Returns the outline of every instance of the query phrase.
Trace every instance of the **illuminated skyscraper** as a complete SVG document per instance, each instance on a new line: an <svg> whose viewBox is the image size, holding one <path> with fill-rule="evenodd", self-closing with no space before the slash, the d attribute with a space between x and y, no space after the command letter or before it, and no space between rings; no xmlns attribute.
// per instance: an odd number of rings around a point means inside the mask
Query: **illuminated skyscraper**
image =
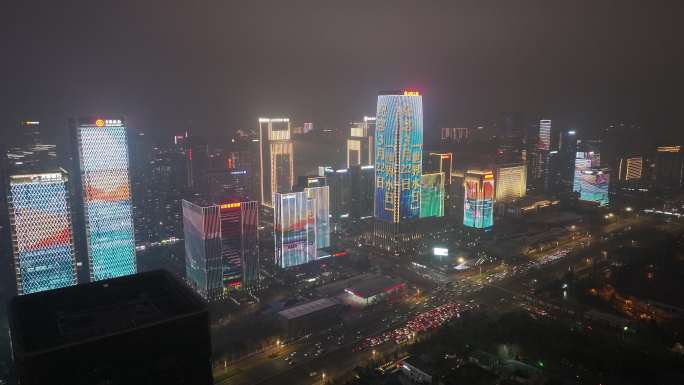
<svg viewBox="0 0 684 385"><path fill-rule="evenodd" d="M437 172L441 172L445 174L444 184L448 186L451 182L451 175L453 168L453 155L450 151L445 153L429 153L429 158L431 166L431 170Z"/></svg>
<svg viewBox="0 0 684 385"><path fill-rule="evenodd" d="M193 201L183 200L183 217L186 259L186 278L192 287L204 298L210 301L222 299L232 289L252 287L259 282L258 214L258 203L254 201L242 201L235 199L230 199L217 203L197 199Z"/></svg>
<svg viewBox="0 0 684 385"><path fill-rule="evenodd" d="M444 216L445 189L444 184L444 172L437 172L439 173L423 174L421 180L421 197L420 218L433 217L440 217Z"/></svg>
<svg viewBox="0 0 684 385"><path fill-rule="evenodd" d="M418 92L405 91L401 92L382 94L378 96L375 141L375 170L376 174L375 191L375 218L385 222L396 224L405 221L418 218L420 213L420 187L422 172L423 121L422 106L422 98Z"/></svg>
<svg viewBox="0 0 684 385"><path fill-rule="evenodd" d="M526 184L527 172L526 167L522 164L510 164L497 166L494 171L494 179L496 182L495 198L497 202L508 203L523 197L526 195Z"/></svg>
<svg viewBox="0 0 684 385"><path fill-rule="evenodd" d="M538 141L537 148L544 151L549 151L551 146L551 120L540 120L539 123Z"/></svg>
<svg viewBox="0 0 684 385"><path fill-rule="evenodd" d="M315 199L309 197L306 192L294 192L290 193L274 193L274 229L275 251L275 264L283 269L307 263L315 260L317 256L316 223L316 204Z"/></svg>
<svg viewBox="0 0 684 385"><path fill-rule="evenodd" d="M72 224L66 173L59 172L14 175L9 178L8 202L14 259L14 269L16 276L18 295L28 294L77 284L76 263L73 236Z"/></svg>
<svg viewBox="0 0 684 385"><path fill-rule="evenodd" d="M573 186L573 192L579 192L580 188L581 180L585 170L587 170L600 167L601 164L600 159L600 155L598 152L590 151L587 152L583 151L577 151L575 158L575 162Z"/></svg>
<svg viewBox="0 0 684 385"><path fill-rule="evenodd" d="M350 139L347 140L347 167L358 165L372 165L374 161L374 136L375 122L376 118L365 116L363 122L353 122L350 131Z"/></svg>
<svg viewBox="0 0 684 385"><path fill-rule="evenodd" d="M90 280L94 281L132 274L137 271L129 177L129 161L125 122L121 119L103 118L82 118L72 122L77 150L75 154L78 170L76 177L80 179L77 187L82 204Z"/></svg>
<svg viewBox="0 0 684 385"><path fill-rule="evenodd" d="M294 183L294 163L293 144L291 140L290 122L288 118L279 118L275 119L265 118L259 118L260 164L260 174L261 204L268 207L273 207L273 194L290 192Z"/></svg>
<svg viewBox="0 0 684 385"><path fill-rule="evenodd" d="M618 179L621 181L634 181L642 179L643 167L643 158L640 156L634 156L636 157L621 158L619 162L618 173Z"/></svg>
<svg viewBox="0 0 684 385"><path fill-rule="evenodd" d="M464 213L463 222L464 226L481 229L487 229L493 227L493 210L495 182L494 176L491 171L470 170L465 174L464 183L465 194L464 201Z"/></svg>
<svg viewBox="0 0 684 385"><path fill-rule="evenodd" d="M590 202L598 203L599 206L606 206L609 202L609 190L610 176L608 168L593 167L595 168L584 169L580 177L579 190L580 200Z"/></svg>

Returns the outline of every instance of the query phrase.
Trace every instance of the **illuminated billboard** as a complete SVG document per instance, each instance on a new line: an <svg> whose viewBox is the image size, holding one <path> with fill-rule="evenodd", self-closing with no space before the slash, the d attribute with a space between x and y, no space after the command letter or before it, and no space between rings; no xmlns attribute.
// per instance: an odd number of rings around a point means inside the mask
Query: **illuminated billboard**
<svg viewBox="0 0 684 385"><path fill-rule="evenodd" d="M491 171L468 171L465 176L464 185L465 192L464 201L464 215L463 222L464 226L481 229L487 229L493 226L494 179L494 176Z"/></svg>
<svg viewBox="0 0 684 385"><path fill-rule="evenodd" d="M316 223L315 200L308 197L306 192L283 193L274 193L274 228L275 250L275 264L283 269L307 263L316 259Z"/></svg>
<svg viewBox="0 0 684 385"><path fill-rule="evenodd" d="M597 203L601 206L606 206L609 202L609 187L610 175L607 168L592 168L582 172L580 179L580 186L579 190L580 196L580 200Z"/></svg>
<svg viewBox="0 0 684 385"><path fill-rule="evenodd" d="M77 284L73 236L66 174L59 172L55 173L27 174L10 176L8 196L8 205L10 218L15 269L18 295L28 294Z"/></svg>
<svg viewBox="0 0 684 385"><path fill-rule="evenodd" d="M444 198L445 194L444 181L444 173L423 174L421 180L420 218L430 217L442 217L444 214Z"/></svg>
<svg viewBox="0 0 684 385"><path fill-rule="evenodd" d="M137 273L130 190L128 149L125 122L121 119L90 118L79 120L76 130L76 137L78 145L78 159L80 171L80 186L82 194L90 275L91 282Z"/></svg>
<svg viewBox="0 0 684 385"><path fill-rule="evenodd" d="M375 190L375 217L386 222L397 223L407 220L418 218L420 214L420 189L422 170L423 121L422 106L422 98L418 92L412 91L378 95L375 135L375 169L376 173Z"/></svg>
<svg viewBox="0 0 684 385"><path fill-rule="evenodd" d="M436 256L448 256L449 254L449 252L447 248L438 247L434 247L433 250L433 255Z"/></svg>

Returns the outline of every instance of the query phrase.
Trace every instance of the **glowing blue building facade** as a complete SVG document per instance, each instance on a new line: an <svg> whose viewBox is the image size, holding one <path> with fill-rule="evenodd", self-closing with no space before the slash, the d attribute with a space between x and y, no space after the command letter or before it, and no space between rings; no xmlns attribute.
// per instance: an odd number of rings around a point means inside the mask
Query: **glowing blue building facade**
<svg viewBox="0 0 684 385"><path fill-rule="evenodd" d="M75 253L66 174L62 172L27 174L10 176L8 200L17 289L19 295L34 293L73 285L77 284Z"/></svg>
<svg viewBox="0 0 684 385"><path fill-rule="evenodd" d="M95 281L133 274L137 271L130 190L128 149L125 122L121 119L83 118L75 122L75 131L80 182L79 187L82 200L90 280Z"/></svg>
<svg viewBox="0 0 684 385"><path fill-rule="evenodd" d="M423 128L422 96L417 92L406 91L378 95L375 137L375 194L374 217L384 222L397 223L419 218L421 189Z"/></svg>

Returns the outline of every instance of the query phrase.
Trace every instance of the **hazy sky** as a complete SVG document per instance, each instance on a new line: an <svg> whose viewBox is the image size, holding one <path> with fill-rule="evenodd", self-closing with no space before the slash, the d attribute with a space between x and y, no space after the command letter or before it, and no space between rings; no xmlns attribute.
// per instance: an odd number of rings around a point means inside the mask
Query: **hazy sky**
<svg viewBox="0 0 684 385"><path fill-rule="evenodd" d="M683 132L684 7L681 0L631 1L539 1L377 0L355 1L296 0L188 1L59 1L4 1L0 7L0 126L5 134L23 117L38 118L59 133L69 115L116 112L127 116L131 127L167 136L184 128L189 120L196 131L217 135L236 128L255 127L257 117L286 115L300 122L313 121L318 127L344 127L346 122L373 113L378 90L418 88L424 96L426 138L433 137L440 126L467 126L505 111L522 111L531 116L549 116L569 125L584 124L587 118L638 120L658 134Z"/></svg>

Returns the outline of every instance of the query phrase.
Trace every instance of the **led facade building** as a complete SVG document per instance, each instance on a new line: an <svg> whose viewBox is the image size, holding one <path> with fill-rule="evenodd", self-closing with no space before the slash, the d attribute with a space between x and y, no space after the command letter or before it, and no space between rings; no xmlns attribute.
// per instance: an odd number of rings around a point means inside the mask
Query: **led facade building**
<svg viewBox="0 0 684 385"><path fill-rule="evenodd" d="M496 182L496 189L495 196L496 202L508 203L524 197L526 195L527 175L527 168L522 164L511 164L507 165L501 165L495 168L494 175Z"/></svg>
<svg viewBox="0 0 684 385"><path fill-rule="evenodd" d="M583 170L580 179L580 184L579 188L580 200L590 202L598 203L599 206L606 206L609 202L609 191L610 175L607 168L591 168Z"/></svg>
<svg viewBox="0 0 684 385"><path fill-rule="evenodd" d="M62 172L27 174L9 176L8 202L17 288L18 295L28 294L77 284L76 264L71 215L66 173Z"/></svg>
<svg viewBox="0 0 684 385"><path fill-rule="evenodd" d="M494 174L490 171L470 170L465 174L464 183L465 194L464 201L464 213L463 222L464 226L480 229L490 229L493 225L493 208L495 188L495 181Z"/></svg>
<svg viewBox="0 0 684 385"><path fill-rule="evenodd" d="M229 199L216 203L208 202L198 199L193 202L183 199L183 218L186 258L186 278L192 287L204 298L210 301L222 299L231 289L250 288L258 284L259 280L258 215L258 202Z"/></svg>
<svg viewBox="0 0 684 385"><path fill-rule="evenodd" d="M294 161L293 144L291 140L291 135L290 122L288 118L279 118L275 119L265 118L259 118L260 169L260 175L261 204L268 207L273 207L273 194L277 192L283 193L290 192L294 183Z"/></svg>
<svg viewBox="0 0 684 385"><path fill-rule="evenodd" d="M366 116L363 122L358 122L352 123L350 130L350 137L347 141L347 168L358 165L372 165L374 161L374 140L375 118Z"/></svg>
<svg viewBox="0 0 684 385"><path fill-rule="evenodd" d="M375 141L375 172L376 176L375 189L375 218L388 223L397 223L418 218L420 213L420 187L422 172L423 119L422 108L422 98L418 92L406 91L379 95L377 105Z"/></svg>
<svg viewBox="0 0 684 385"><path fill-rule="evenodd" d="M80 180L77 186L82 204L90 280L95 281L137 273L131 199L130 192L128 148L125 123L123 119L97 118L82 118L73 122L77 150L75 155L79 172L76 176Z"/></svg>
<svg viewBox="0 0 684 385"><path fill-rule="evenodd" d="M592 151L587 152L577 151L575 157L574 177L573 184L573 192L579 192L581 187L581 181L585 171L592 168L596 168L600 167L600 153Z"/></svg>
<svg viewBox="0 0 684 385"><path fill-rule="evenodd" d="M544 151L549 151L551 147L551 126L552 120L540 120L539 123L538 142L537 149Z"/></svg>
<svg viewBox="0 0 684 385"><path fill-rule="evenodd" d="M420 218L433 217L440 217L444 216L444 198L445 194L444 179L444 172L438 172L440 173L423 174L421 180L421 197Z"/></svg>
<svg viewBox="0 0 684 385"><path fill-rule="evenodd" d="M317 255L316 224L316 204L315 199L310 198L307 193L302 191L289 193L274 193L274 229L275 251L275 264L283 269L307 263L316 260Z"/></svg>

